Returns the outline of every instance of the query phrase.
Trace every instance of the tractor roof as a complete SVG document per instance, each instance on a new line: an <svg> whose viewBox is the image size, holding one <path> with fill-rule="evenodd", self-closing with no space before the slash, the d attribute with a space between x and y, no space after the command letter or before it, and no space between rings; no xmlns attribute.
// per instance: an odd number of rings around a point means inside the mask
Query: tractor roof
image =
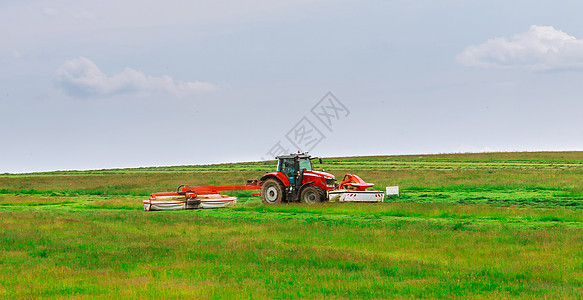
<svg viewBox="0 0 583 300"><path fill-rule="evenodd" d="M276 156L276 159L289 158L310 158L311 156L307 154L303 153L292 153L288 155L286 155Z"/></svg>

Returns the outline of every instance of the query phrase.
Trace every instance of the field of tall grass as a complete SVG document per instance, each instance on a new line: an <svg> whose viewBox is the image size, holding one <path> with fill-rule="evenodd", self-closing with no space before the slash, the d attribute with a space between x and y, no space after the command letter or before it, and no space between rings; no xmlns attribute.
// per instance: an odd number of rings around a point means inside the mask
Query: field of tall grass
<svg viewBox="0 0 583 300"><path fill-rule="evenodd" d="M229 209L164 212L144 212L140 201L153 192L175 190L178 185L240 184L275 168L274 162L105 170L0 175L0 298L122 297L127 298L405 298L416 297L439 298L581 298L583 291L583 152L542 152L538 153L497 153L331 158L314 167L340 176L351 171L380 188L399 184L402 193L375 204L332 203L310 206L295 204L265 206L248 191L227 193L240 197L237 206Z"/></svg>

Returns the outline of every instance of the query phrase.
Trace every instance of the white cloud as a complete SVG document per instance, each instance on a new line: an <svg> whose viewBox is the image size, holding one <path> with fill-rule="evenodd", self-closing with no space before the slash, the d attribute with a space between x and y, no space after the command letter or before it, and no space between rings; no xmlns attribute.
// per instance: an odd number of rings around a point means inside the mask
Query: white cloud
<svg viewBox="0 0 583 300"><path fill-rule="evenodd" d="M555 28L551 26L542 26L532 25L527 32L514 35L511 39L503 37L490 39L478 46L472 45L468 47L461 53L457 57L457 61L465 66L476 67L524 68L534 70L570 69L579 68L583 68L583 39L579 39Z"/></svg>
<svg viewBox="0 0 583 300"><path fill-rule="evenodd" d="M101 71L95 63L84 57L79 58L66 61L57 71L56 78L58 85L71 95L77 97L106 96L127 93L167 93L181 97L188 95L214 91L218 89L215 85L208 83L196 81L191 82L175 81L170 77L166 75L158 77L152 76L148 76L141 72L130 68L125 68L122 72L109 77Z"/></svg>

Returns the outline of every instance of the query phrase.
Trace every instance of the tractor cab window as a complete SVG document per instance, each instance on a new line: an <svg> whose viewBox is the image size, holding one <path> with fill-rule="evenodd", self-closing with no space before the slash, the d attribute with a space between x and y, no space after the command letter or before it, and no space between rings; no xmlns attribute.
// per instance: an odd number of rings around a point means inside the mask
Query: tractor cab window
<svg viewBox="0 0 583 300"><path fill-rule="evenodd" d="M300 170L306 170L311 171L312 169L311 160L310 162L309 158L303 158L299 160Z"/></svg>
<svg viewBox="0 0 583 300"><path fill-rule="evenodd" d="M293 158L283 158L278 161L277 171L282 172L288 174L294 174L299 171L304 170L308 170L308 171L312 170L312 166L311 162L309 158L300 158L299 161L299 170L296 170L296 166L295 161Z"/></svg>
<svg viewBox="0 0 583 300"><path fill-rule="evenodd" d="M295 160L287 158L285 159L280 159L278 163L278 171L281 172L282 172L288 176L292 175L296 173L294 161Z"/></svg>

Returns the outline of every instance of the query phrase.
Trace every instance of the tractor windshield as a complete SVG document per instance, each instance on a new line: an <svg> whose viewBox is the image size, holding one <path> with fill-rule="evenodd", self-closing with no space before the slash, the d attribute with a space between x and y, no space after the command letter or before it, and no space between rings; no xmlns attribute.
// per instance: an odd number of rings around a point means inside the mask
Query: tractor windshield
<svg viewBox="0 0 583 300"><path fill-rule="evenodd" d="M304 169L310 171L312 170L312 167L311 162L309 158L302 158L299 160L300 170Z"/></svg>

